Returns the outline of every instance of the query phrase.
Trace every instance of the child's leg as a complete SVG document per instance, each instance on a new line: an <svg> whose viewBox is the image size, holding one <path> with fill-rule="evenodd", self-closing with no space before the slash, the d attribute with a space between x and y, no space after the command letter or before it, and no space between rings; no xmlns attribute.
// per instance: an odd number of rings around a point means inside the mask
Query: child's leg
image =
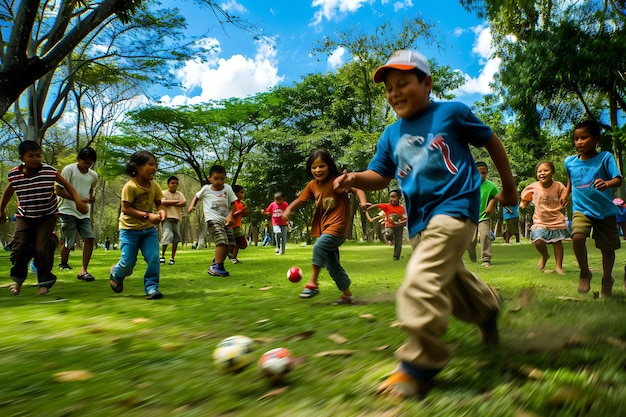
<svg viewBox="0 0 626 417"><path fill-rule="evenodd" d="M602 279L608 279L612 277L612 271L614 266L615 260L615 252L612 250L608 250L604 249L601 250L602 256L602 264L603 272Z"/></svg>
<svg viewBox="0 0 626 417"><path fill-rule="evenodd" d="M478 232L480 237L481 251L481 260L485 266L491 263L492 253L491 228L491 220L485 220L478 223Z"/></svg>
<svg viewBox="0 0 626 417"><path fill-rule="evenodd" d="M393 234L394 249L393 258L395 260L399 260L401 254L402 248L402 241L404 228L402 227L395 227L391 229Z"/></svg>
<svg viewBox="0 0 626 417"><path fill-rule="evenodd" d="M508 244L510 240L511 234L507 229L503 234L503 238L505 242L506 243Z"/></svg>
<svg viewBox="0 0 626 417"><path fill-rule="evenodd" d="M56 276L51 272L54 262L54 256L58 240L53 233L56 226L57 216L47 216L38 220L37 226L33 229L34 235L33 248L34 250L35 264L37 268L38 282L38 287L46 290L41 290L39 294L47 293L49 289L53 286L56 281Z"/></svg>
<svg viewBox="0 0 626 417"><path fill-rule="evenodd" d="M543 270L549 257L549 256L546 243L542 240L540 239L536 239L533 243L535 247L540 254L541 258L538 262L537 267L538 269Z"/></svg>
<svg viewBox="0 0 626 417"><path fill-rule="evenodd" d="M86 273L92 256L95 242L94 237L89 239L84 239L83 251L82 258L82 265L81 274Z"/></svg>
<svg viewBox="0 0 626 417"><path fill-rule="evenodd" d="M152 226L152 228L144 230L140 242L140 249L147 264L146 270L144 274L144 286L145 292L148 296L159 289L160 273L159 250L158 234L156 228Z"/></svg>
<svg viewBox="0 0 626 417"><path fill-rule="evenodd" d="M579 276L578 292L585 293L590 290L590 282L593 277L588 265L588 257L586 247L586 235L582 233L576 233L572 235L572 247L580 269Z"/></svg>
<svg viewBox="0 0 626 417"><path fill-rule="evenodd" d="M562 275L564 274L563 269L563 265L564 251L562 241L558 241L554 243L553 244L553 250L555 257L555 265L556 265L555 269L558 274Z"/></svg>
<svg viewBox="0 0 626 417"><path fill-rule="evenodd" d="M226 258L228 254L228 246L225 244L216 244L215 252L214 263L219 264L223 263Z"/></svg>
<svg viewBox="0 0 626 417"><path fill-rule="evenodd" d="M13 238L11 242L11 249L10 260L12 264L10 272L11 277L19 286L21 288L22 283L26 280L28 272L28 265L33 256L32 243L32 239L34 235L31 230L31 226L30 222L21 218L16 218L16 223Z"/></svg>
<svg viewBox="0 0 626 417"><path fill-rule="evenodd" d="M142 231L121 229L119 235L119 246L121 258L111 269L111 274L110 279L117 283L122 283L126 277L131 275L136 264L142 236Z"/></svg>
<svg viewBox="0 0 626 417"><path fill-rule="evenodd" d="M178 242L176 242L172 244L172 246L171 259L174 260L175 258L176 253L178 244Z"/></svg>
<svg viewBox="0 0 626 417"><path fill-rule="evenodd" d="M164 260L166 251L168 245L167 244L164 244L162 245L161 258L163 258Z"/></svg>
<svg viewBox="0 0 626 417"><path fill-rule="evenodd" d="M286 224L285 226L281 226L281 244L280 253L283 254L285 253L286 248L286 244L288 236L288 227Z"/></svg>

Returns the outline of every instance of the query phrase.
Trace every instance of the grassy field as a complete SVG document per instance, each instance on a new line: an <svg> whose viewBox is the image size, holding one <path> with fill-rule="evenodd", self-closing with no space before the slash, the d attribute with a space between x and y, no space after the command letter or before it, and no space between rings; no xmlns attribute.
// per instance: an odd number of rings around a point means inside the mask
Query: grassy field
<svg viewBox="0 0 626 417"><path fill-rule="evenodd" d="M241 265L226 264L232 276L220 279L206 274L213 251L181 249L173 266L162 266L161 289L166 298L154 301L145 300L141 278L146 264L139 260L135 273L126 280L123 294L113 294L107 280L109 266L118 259L119 251L95 251L90 271L97 279L91 284L76 280L76 271L58 271L59 280L47 296L37 296L32 274L18 297L10 294L7 288L1 288L0 304L3 314L0 348L0 416L377 416L626 416L626 319L622 273L626 257L618 250L613 299L598 299L600 256L590 241L590 263L595 269L591 293L582 296L576 292L578 273L570 243L565 243L564 277L536 270L538 255L530 244L503 246L500 238L494 245L493 267L486 269L472 263L469 267L501 292L504 302L500 319L501 343L496 349L482 346L475 327L452 319L446 336L455 354L426 400L398 402L372 394L376 386L395 366L394 352L405 336L396 326L394 294L400 283L410 248L406 245L401 261L392 262L392 248L378 244L346 243L341 250L343 264L353 280L355 306L332 306L340 293L324 270L321 278L320 295L307 301L297 297L303 283L293 284L286 279L287 268L297 265L309 274L311 248L289 245L285 256L277 257L271 247L250 247L240 253ZM255 364L236 375L218 373L212 362L212 350L221 339L238 333L255 339L255 359L268 350L280 346L290 349L300 362L282 385L272 386ZM0 254L3 287L8 287L9 252ZM70 256L70 265L78 266L80 251ZM326 354L340 349L339 355ZM550 258L547 268L555 266Z"/></svg>

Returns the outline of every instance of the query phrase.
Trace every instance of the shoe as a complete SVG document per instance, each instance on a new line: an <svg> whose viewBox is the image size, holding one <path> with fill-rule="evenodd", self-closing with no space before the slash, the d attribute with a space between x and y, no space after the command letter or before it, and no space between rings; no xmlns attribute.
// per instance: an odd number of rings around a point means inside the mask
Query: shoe
<svg viewBox="0 0 626 417"><path fill-rule="evenodd" d="M168 263L169 265L173 265L175 264L175 260L174 259L170 259Z"/></svg>
<svg viewBox="0 0 626 417"><path fill-rule="evenodd" d="M59 269L64 270L72 270L72 266L71 268L67 263L59 263Z"/></svg>
<svg viewBox="0 0 626 417"><path fill-rule="evenodd" d="M592 278L591 273L590 273L588 277L580 277L579 280L578 287L577 291L580 293L588 293L590 290L590 282Z"/></svg>
<svg viewBox="0 0 626 417"><path fill-rule="evenodd" d="M490 262L485 262L487 261L483 262L482 261L481 267L487 268L491 266Z"/></svg>
<svg viewBox="0 0 626 417"><path fill-rule="evenodd" d="M163 294L157 289L154 290L153 290L148 294L146 295L146 299L151 300L161 299L163 298Z"/></svg>
<svg viewBox="0 0 626 417"><path fill-rule="evenodd" d="M113 279L111 277L110 282L110 286L112 290L116 293L121 293L123 290L123 283L119 283Z"/></svg>
<svg viewBox="0 0 626 417"><path fill-rule="evenodd" d="M312 287L306 286L300 294L299 297L302 298L307 298L305 299L311 298L319 294L319 291L318 287Z"/></svg>
<svg viewBox="0 0 626 417"><path fill-rule="evenodd" d="M601 289L600 296L602 298L608 298L612 297L612 288L614 283L614 279L611 277L607 278L609 279L602 279Z"/></svg>
<svg viewBox="0 0 626 417"><path fill-rule="evenodd" d="M497 319L499 314L500 308L497 310L493 311L489 316L485 322L479 325L479 329L481 337L482 342L489 346L497 346L499 342L499 337L497 323ZM493 288L489 286L490 291L494 294L498 301L498 305L500 305L502 301L500 296L498 292Z"/></svg>
<svg viewBox="0 0 626 417"><path fill-rule="evenodd" d="M221 264L212 264L210 268L208 269L208 273L213 276L217 276L224 277L229 276L229 272L225 270L223 263L219 263Z"/></svg>
<svg viewBox="0 0 626 417"><path fill-rule="evenodd" d="M239 264L243 263L236 258L233 258L229 260L234 264Z"/></svg>
<svg viewBox="0 0 626 417"><path fill-rule="evenodd" d="M377 389L377 394L400 399L415 398L413 397L421 398L425 397L433 385L433 380L425 382L417 381L398 368L394 373L389 376Z"/></svg>
<svg viewBox="0 0 626 417"><path fill-rule="evenodd" d="M163 264L165 263L165 258L163 257L162 256L159 260L160 263Z"/></svg>
<svg viewBox="0 0 626 417"><path fill-rule="evenodd" d="M95 277L90 274L91 273L86 272L86 273L77 275L77 279L80 280L87 282L91 282L95 281Z"/></svg>
<svg viewBox="0 0 626 417"><path fill-rule="evenodd" d="M276 252L278 254L280 251L279 247L278 249L277 247L275 250L275 254Z"/></svg>
<svg viewBox="0 0 626 417"><path fill-rule="evenodd" d="M334 302L333 301L333 305L352 305L353 303L353 297L351 296L346 296L342 294L340 298Z"/></svg>

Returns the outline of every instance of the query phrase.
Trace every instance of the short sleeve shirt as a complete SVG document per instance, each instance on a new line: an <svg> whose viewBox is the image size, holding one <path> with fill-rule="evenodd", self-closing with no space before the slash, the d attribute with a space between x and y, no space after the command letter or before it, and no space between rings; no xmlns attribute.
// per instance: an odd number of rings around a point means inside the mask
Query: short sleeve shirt
<svg viewBox="0 0 626 417"><path fill-rule="evenodd" d="M152 212L155 205L155 201L159 201L163 198L163 194L159 185L154 181L150 181L150 188L141 187L133 178L126 183L122 190L122 202L126 202L130 203L132 207L140 211L144 211L148 213ZM149 221L137 218L123 213L123 210L119 219L119 228L127 230L144 230L156 226Z"/></svg>
<svg viewBox="0 0 626 417"><path fill-rule="evenodd" d="M23 165L11 169L7 174L8 181L17 196L17 217L32 218L37 218L45 216L58 214L58 208L57 197L55 193L55 184L58 171L48 164L41 164L39 170L33 175L28 175L23 172Z"/></svg>
<svg viewBox="0 0 626 417"><path fill-rule="evenodd" d="M207 184L202 187L201 190L196 193L196 197L203 202L203 210L205 218L205 221L225 221L230 211L230 207L233 202L237 200L237 197L229 184L225 184L221 190L213 190L211 184Z"/></svg>
<svg viewBox="0 0 626 417"><path fill-rule="evenodd" d="M94 170L90 169L85 173L82 173L78 168L77 164L67 165L62 171L60 175L64 178L75 188L80 198L87 198L91 195L91 191L97 186L98 175ZM70 215L80 219L90 218L91 205L89 205L89 212L84 214L80 213L76 208L76 203L72 200L59 197L59 212L62 214Z"/></svg>
<svg viewBox="0 0 626 417"><path fill-rule="evenodd" d="M318 237L322 234L329 234L338 237L347 237L346 235L348 230L347 225L350 214L350 206L348 197L345 192L335 192L333 188L333 178L320 184L315 180L310 181L298 197L301 201L311 200L315 201L315 211L311 229L311 236Z"/></svg>

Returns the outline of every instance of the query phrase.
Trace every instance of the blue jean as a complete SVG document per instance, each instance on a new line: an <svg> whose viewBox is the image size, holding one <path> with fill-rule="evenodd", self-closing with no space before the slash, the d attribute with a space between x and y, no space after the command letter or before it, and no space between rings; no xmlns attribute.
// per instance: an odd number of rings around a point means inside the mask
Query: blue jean
<svg viewBox="0 0 626 417"><path fill-rule="evenodd" d="M275 244L276 248L279 252L284 254L285 252L289 226L287 225L282 225L278 226L274 226L274 227L278 227L280 228L280 232L275 232Z"/></svg>
<svg viewBox="0 0 626 417"><path fill-rule="evenodd" d="M338 237L328 234L322 234L315 243L313 249L312 264L316 266L325 267L341 292L350 287L351 281L348 275L341 265L340 263L339 246L345 241L345 237Z"/></svg>
<svg viewBox="0 0 626 417"><path fill-rule="evenodd" d="M140 250L147 264L146 270L144 274L144 288L147 295L158 289L160 273L158 232L155 227L143 230L134 230L120 229L119 239L121 256L120 261L115 265L110 278L119 283L122 283L124 279L132 274L135 265L137 261L138 251Z"/></svg>

